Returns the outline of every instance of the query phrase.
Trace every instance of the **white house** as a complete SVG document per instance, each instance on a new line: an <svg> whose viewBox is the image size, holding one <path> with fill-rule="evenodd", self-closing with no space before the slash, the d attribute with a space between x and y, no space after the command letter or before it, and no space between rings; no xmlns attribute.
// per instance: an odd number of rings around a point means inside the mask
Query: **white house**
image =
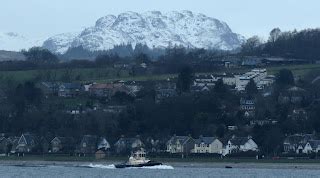
<svg viewBox="0 0 320 178"><path fill-rule="evenodd" d="M302 153L308 154L313 153L318 153L320 149L320 140L311 140L309 141L305 144L303 148Z"/></svg>
<svg viewBox="0 0 320 178"><path fill-rule="evenodd" d="M98 141L97 149L100 150L107 150L111 148L110 144L109 143L106 139L107 138L100 137Z"/></svg>
<svg viewBox="0 0 320 178"><path fill-rule="evenodd" d="M258 146L250 136L246 137L234 137L229 140L226 145L224 151L223 149L223 154L224 156L228 154L240 152L254 151L258 151Z"/></svg>
<svg viewBox="0 0 320 178"><path fill-rule="evenodd" d="M241 91L245 90L245 88L250 81L251 80L252 80L257 84L262 80L266 78L267 76L267 70L265 69L254 69L242 75L236 76L236 85L235 89L239 90L237 91Z"/></svg>
<svg viewBox="0 0 320 178"><path fill-rule="evenodd" d="M284 152L287 153L295 153L300 154L298 153L303 153L304 148L310 140L315 140L315 136L312 134L293 134L295 135L291 135L287 137L286 137L283 143ZM305 149L308 150L308 148Z"/></svg>
<svg viewBox="0 0 320 178"><path fill-rule="evenodd" d="M193 148L192 153L213 153L222 154L223 147L223 143L218 139L214 137L204 137L200 136L200 138L195 140L194 149Z"/></svg>
<svg viewBox="0 0 320 178"><path fill-rule="evenodd" d="M204 86L213 87L217 81L221 79L225 85L233 86L236 85L236 79L235 75L231 74L227 74L225 73L221 75L213 75L215 74L209 75L200 75L196 76L195 80L193 85L195 86L199 86L203 87Z"/></svg>
<svg viewBox="0 0 320 178"><path fill-rule="evenodd" d="M224 84L227 85L232 86L236 85L236 77L233 75L224 75L222 78Z"/></svg>
<svg viewBox="0 0 320 178"><path fill-rule="evenodd" d="M220 78L216 77L212 75L199 75L195 77L194 84L192 85L197 86L201 86L199 87L208 86L214 86L215 84Z"/></svg>

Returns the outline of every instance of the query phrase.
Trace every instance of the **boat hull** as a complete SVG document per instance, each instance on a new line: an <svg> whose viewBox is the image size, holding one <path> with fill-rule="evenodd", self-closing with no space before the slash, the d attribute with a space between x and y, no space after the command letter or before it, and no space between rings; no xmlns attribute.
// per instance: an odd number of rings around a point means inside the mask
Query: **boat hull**
<svg viewBox="0 0 320 178"><path fill-rule="evenodd" d="M142 167L146 167L155 166L162 165L162 163L150 161L151 162L140 164L138 164L134 165L125 163L121 164L118 164L114 166L117 168L123 168L138 167L136 168Z"/></svg>

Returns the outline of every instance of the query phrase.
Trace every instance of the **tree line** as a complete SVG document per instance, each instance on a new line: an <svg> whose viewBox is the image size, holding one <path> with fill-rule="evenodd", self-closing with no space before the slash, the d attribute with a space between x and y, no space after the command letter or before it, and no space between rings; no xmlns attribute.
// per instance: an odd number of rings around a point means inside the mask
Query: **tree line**
<svg viewBox="0 0 320 178"><path fill-rule="evenodd" d="M279 28L274 28L270 33L269 38L267 42L263 42L258 36L254 36L250 38L242 45L242 49L241 51L242 55L246 55L269 56L275 56L287 58L303 59L312 62L319 60L320 52L318 49L320 48L320 29L308 29L299 31L295 30L282 32Z"/></svg>

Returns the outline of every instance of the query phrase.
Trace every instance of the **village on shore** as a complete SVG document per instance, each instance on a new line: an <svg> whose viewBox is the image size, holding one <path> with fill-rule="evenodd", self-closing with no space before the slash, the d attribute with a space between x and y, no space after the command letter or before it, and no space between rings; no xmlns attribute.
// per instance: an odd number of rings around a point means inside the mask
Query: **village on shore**
<svg viewBox="0 0 320 178"><path fill-rule="evenodd" d="M277 79L276 75L268 75L266 68L253 68L248 72L244 73L204 74L198 74L193 77L191 85L186 95L206 95L212 91L216 91L219 85L225 86L234 93L238 94L238 112L241 112L246 120L247 125L227 125L222 130L223 133L229 133L218 136L202 136L201 133L195 138L190 135L174 135L170 137L159 138L154 138L146 135L130 137L123 135L119 135L117 140L110 141L107 136L89 135L84 135L76 138L68 136L51 136L51 138L45 136L34 134L31 130L19 136L6 133L0 134L0 154L3 156L23 156L27 154L66 154L80 156L96 155L98 159L104 158L109 155L125 155L139 148L144 148L150 153L159 154L180 155L184 156L205 154L206 155L220 155L221 157L233 155L254 156L263 154L261 147L250 134L245 135L241 132L237 134L239 130L248 129L270 125L277 125L279 120L266 116L265 119L255 119L257 112L257 94L265 98L270 97L274 91L273 88ZM122 97L137 98L141 90L148 85L148 81L120 81L122 80L108 83L80 83L72 82L68 83L58 82L42 82L38 85L41 89L48 100L52 97L67 98L87 97L100 98L108 102L112 101L115 95ZM320 149L320 142L316 134L306 134L294 133L296 134L286 135L281 146L282 153L293 154L306 154L317 153ZM65 113L75 118L91 112L100 111L114 115L118 115L127 111L129 105L124 104L109 105L104 106L97 104L92 104L90 107L76 104L74 108L66 108ZM177 79L171 78L161 81L156 81L154 85L154 102L158 105L166 101L181 95L181 88L179 92ZM289 103L297 106L309 97L306 90L297 86L291 86L282 90L278 97L277 101L284 104ZM289 116L292 120L307 120L308 114L304 108L293 107ZM224 62L224 67L229 68L235 67L229 62ZM148 68L147 64L143 63L139 66L143 69ZM250 93L249 89L257 93ZM248 87L253 85L253 89ZM257 66L254 62L253 66Z"/></svg>

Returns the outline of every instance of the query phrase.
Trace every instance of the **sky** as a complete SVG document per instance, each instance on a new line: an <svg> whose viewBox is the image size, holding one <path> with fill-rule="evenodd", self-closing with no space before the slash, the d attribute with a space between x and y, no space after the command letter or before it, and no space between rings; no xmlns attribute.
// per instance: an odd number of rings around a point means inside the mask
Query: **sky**
<svg viewBox="0 0 320 178"><path fill-rule="evenodd" d="M120 13L127 11L144 12L152 10L156 10L166 12L176 10L189 10L225 21L235 33L238 33L248 38L254 34L267 39L269 32L275 27L279 27L282 31L298 29L299 30L307 28L315 28L320 27L320 0L1 0L0 7L0 32L14 32L28 36L36 37L51 36L57 34L68 32L77 32L86 27L92 26L98 18L110 14L117 15Z"/></svg>

